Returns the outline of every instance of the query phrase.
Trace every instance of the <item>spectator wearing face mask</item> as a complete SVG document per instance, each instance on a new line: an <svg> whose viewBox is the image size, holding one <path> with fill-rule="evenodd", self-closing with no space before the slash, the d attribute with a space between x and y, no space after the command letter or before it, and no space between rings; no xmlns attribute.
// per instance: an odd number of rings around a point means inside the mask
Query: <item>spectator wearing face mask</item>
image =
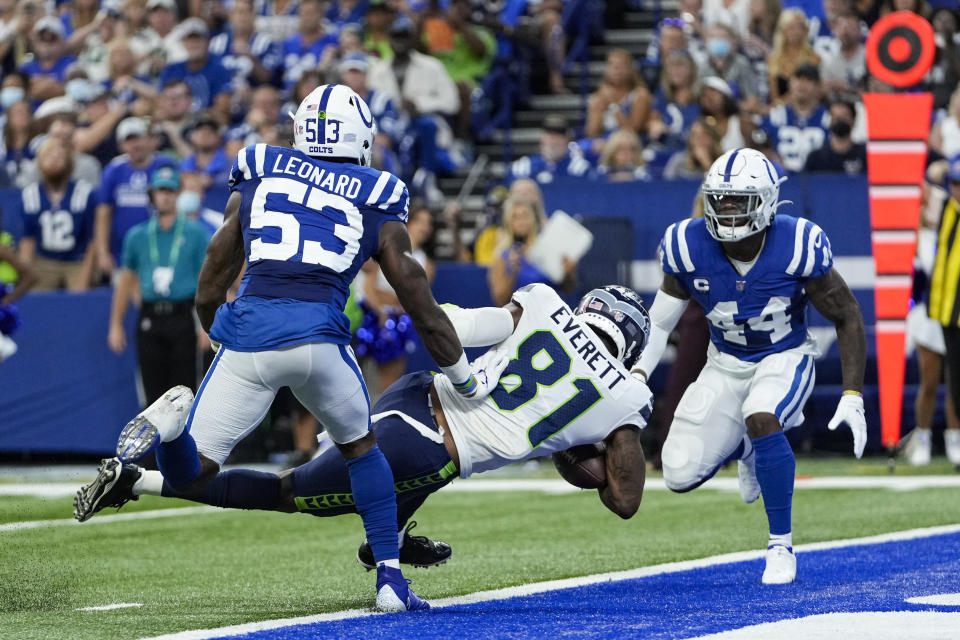
<svg viewBox="0 0 960 640"><path fill-rule="evenodd" d="M541 184L551 183L557 178L579 178L588 177L591 168L589 163L584 157L579 147L571 144L570 130L566 119L561 115L552 114L544 118L540 141L541 154L523 157L517 160L511 165L507 180L508 185L519 178L530 178Z"/></svg>
<svg viewBox="0 0 960 640"><path fill-rule="evenodd" d="M95 196L90 182L72 180L73 159L70 149L58 138L51 137L40 146L37 156L40 180L29 185L21 192L24 232L19 245L19 256L24 263L31 265L37 275L36 289L40 290L63 289L82 291L90 286L93 264L93 233L95 210Z"/></svg>
<svg viewBox="0 0 960 640"><path fill-rule="evenodd" d="M228 181L231 163L223 147L223 139L220 125L210 114L201 114L188 131L187 136L194 152L183 160L180 167L184 190L200 194L203 208L222 209L222 197L217 199L218 194L222 194Z"/></svg>
<svg viewBox="0 0 960 640"><path fill-rule="evenodd" d="M739 40L734 30L727 25L717 24L708 28L706 45L708 53L706 60L699 66L699 75L701 79L715 77L722 78L741 99L743 110L754 111L759 105L759 81L749 60L739 52Z"/></svg>
<svg viewBox="0 0 960 640"><path fill-rule="evenodd" d="M845 97L835 97L830 101L829 110L830 121L828 142L808 155L804 168L808 172L841 172L850 175L863 174L866 170L866 144L853 142L851 135L856 116L856 108L853 100Z"/></svg>
<svg viewBox="0 0 960 640"><path fill-rule="evenodd" d="M4 76L0 85L0 114L5 114L11 105L24 100L26 96L27 80L25 76L17 71ZM5 115L0 115L0 117L5 119Z"/></svg>

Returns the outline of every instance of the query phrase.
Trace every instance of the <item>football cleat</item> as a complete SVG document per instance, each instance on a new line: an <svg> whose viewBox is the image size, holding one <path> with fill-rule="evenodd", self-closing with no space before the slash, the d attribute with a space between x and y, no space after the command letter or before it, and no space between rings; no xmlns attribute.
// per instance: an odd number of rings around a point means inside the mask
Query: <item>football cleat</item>
<svg viewBox="0 0 960 640"><path fill-rule="evenodd" d="M759 497L761 493L761 489L756 476L755 465L755 452L751 446L751 451L745 458L738 460L738 483L741 497L744 502L748 504L755 502Z"/></svg>
<svg viewBox="0 0 960 640"><path fill-rule="evenodd" d="M408 581L404 578L400 569L380 565L377 569L377 593L375 610L383 612L424 611L430 609L429 603L415 594L409 586Z"/></svg>
<svg viewBox="0 0 960 640"><path fill-rule="evenodd" d="M960 466L960 429L947 429L944 433L945 446L947 458L952 465Z"/></svg>
<svg viewBox="0 0 960 640"><path fill-rule="evenodd" d="M796 575L796 557L791 548L781 545L776 545L768 548L766 555L766 565L762 577L762 584L786 584L794 582Z"/></svg>
<svg viewBox="0 0 960 640"><path fill-rule="evenodd" d="M98 470L98 475L93 481L80 489L74 499L74 516L79 522L84 522L106 507L114 507L118 509L131 500L138 500L139 496L133 495L133 485L142 473L142 468L131 464L122 464L116 457L102 460Z"/></svg>
<svg viewBox="0 0 960 640"><path fill-rule="evenodd" d="M117 446L117 458L124 463L134 462L150 452L162 441L172 440L181 433L186 422L194 398L193 393L189 388L181 385L170 389L160 398L139 414L125 426L120 435Z"/></svg>
<svg viewBox="0 0 960 640"><path fill-rule="evenodd" d="M904 445L904 450L908 463L912 466L926 466L930 464L931 460L931 452L932 448L931 433L929 429L914 428L905 440Z"/></svg>
<svg viewBox="0 0 960 640"><path fill-rule="evenodd" d="M404 539L400 551L399 563L419 568L427 568L444 564L452 555L451 546L444 542L431 540L425 536L411 536L409 532L417 526L417 521L410 521L404 531ZM366 540L360 545L357 554L357 560L359 564L369 571L376 568L376 564L371 546Z"/></svg>

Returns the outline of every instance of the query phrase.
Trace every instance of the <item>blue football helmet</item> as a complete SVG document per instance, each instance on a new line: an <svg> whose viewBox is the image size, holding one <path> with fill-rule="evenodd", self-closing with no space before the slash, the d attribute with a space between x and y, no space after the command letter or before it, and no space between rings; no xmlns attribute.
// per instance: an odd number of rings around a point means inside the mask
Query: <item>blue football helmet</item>
<svg viewBox="0 0 960 640"><path fill-rule="evenodd" d="M582 297L577 307L576 314L580 321L607 336L613 341L617 349L616 357L628 370L634 366L648 341L651 323L649 315L640 296L628 287L609 285L592 290Z"/></svg>

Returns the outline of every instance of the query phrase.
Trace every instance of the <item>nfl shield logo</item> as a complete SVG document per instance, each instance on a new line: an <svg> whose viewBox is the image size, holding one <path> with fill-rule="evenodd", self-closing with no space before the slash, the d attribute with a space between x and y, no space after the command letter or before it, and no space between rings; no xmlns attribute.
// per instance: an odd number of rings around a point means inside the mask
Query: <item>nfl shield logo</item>
<svg viewBox="0 0 960 640"><path fill-rule="evenodd" d="M614 319L617 323L622 321L624 316L621 312L618 311L614 313Z"/></svg>
<svg viewBox="0 0 960 640"><path fill-rule="evenodd" d="M738 292L742 292L745 290L745 286L746 282L742 280L737 280L736 283L736 289Z"/></svg>

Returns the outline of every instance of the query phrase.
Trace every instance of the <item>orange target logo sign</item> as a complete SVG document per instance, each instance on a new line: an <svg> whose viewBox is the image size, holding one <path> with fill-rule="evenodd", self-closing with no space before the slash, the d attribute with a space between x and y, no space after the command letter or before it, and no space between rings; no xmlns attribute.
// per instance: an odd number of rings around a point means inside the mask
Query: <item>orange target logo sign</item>
<svg viewBox="0 0 960 640"><path fill-rule="evenodd" d="M866 45L866 52L868 67L871 73L880 80L895 87L904 88L914 86L924 77L934 61L936 47L933 29L929 22L922 17L910 11L899 11L887 15L876 22L870 31Z"/></svg>

